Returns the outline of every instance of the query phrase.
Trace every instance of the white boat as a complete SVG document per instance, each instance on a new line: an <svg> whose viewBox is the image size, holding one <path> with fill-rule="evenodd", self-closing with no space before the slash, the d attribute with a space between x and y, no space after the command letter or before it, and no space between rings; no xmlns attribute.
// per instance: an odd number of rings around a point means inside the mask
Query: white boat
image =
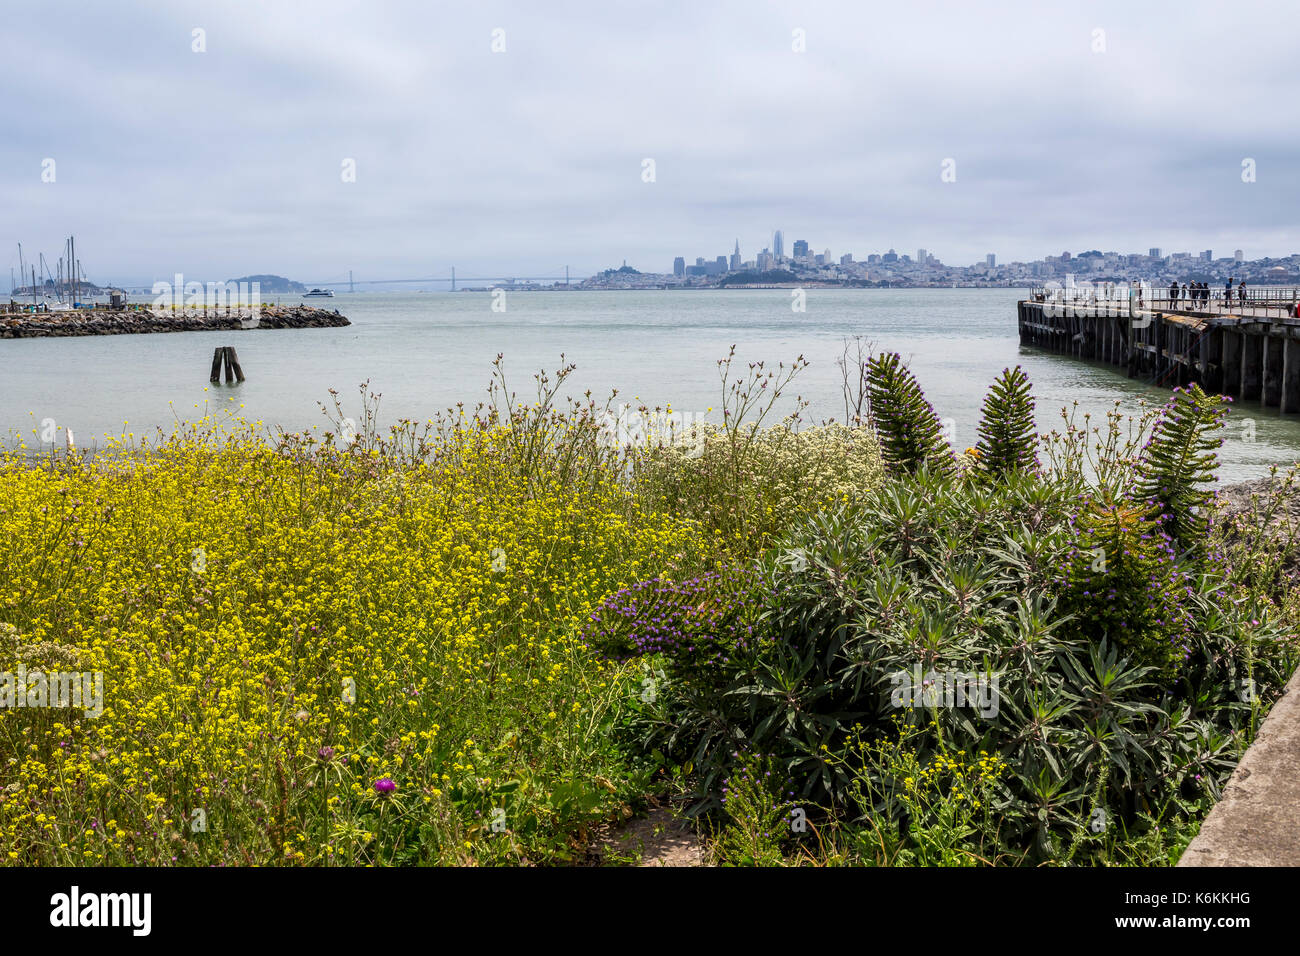
<svg viewBox="0 0 1300 956"><path fill-rule="evenodd" d="M335 293L331 290L317 288L313 288L308 292L302 295L303 298L330 297L334 297Z"/></svg>
<svg viewBox="0 0 1300 956"><path fill-rule="evenodd" d="M73 307L68 303L59 301L48 296L38 296L34 303L29 292L26 296L12 296L11 299L16 305L30 309L34 307L37 312L59 312L72 311Z"/></svg>

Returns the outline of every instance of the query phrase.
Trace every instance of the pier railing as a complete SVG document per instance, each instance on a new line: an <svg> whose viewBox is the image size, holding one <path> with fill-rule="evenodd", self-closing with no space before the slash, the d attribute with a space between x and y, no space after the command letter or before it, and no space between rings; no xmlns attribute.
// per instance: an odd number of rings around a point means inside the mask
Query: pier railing
<svg viewBox="0 0 1300 956"><path fill-rule="evenodd" d="M1029 300L1072 311L1094 311L1111 315L1139 311L1173 312L1198 315L1229 315L1266 318L1296 317L1300 298L1300 287L1284 286L1245 286L1244 291L1235 283L1229 292L1224 286L1183 290L1181 284L1175 296L1171 288L1142 284L1100 283L1092 286L1080 285L1068 287L1038 287L1030 290Z"/></svg>
<svg viewBox="0 0 1300 956"><path fill-rule="evenodd" d="M1147 287L1140 289L1042 289L1016 304L1021 345L1125 368L1128 376L1171 387L1198 383L1202 388L1287 413L1300 413L1300 317L1296 316L1297 289L1267 286L1226 303L1222 296L1188 302L1180 295Z"/></svg>

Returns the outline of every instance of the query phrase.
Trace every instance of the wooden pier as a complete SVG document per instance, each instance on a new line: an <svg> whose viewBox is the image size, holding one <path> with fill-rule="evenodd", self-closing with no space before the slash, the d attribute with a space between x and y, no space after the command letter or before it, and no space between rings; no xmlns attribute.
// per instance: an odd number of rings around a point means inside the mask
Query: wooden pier
<svg viewBox="0 0 1300 956"><path fill-rule="evenodd" d="M1020 344L1123 368L1128 376L1171 388L1196 383L1206 390L1290 412L1300 412L1300 319L1297 315L1300 289L1261 286L1242 298L1235 292L1227 299L1222 289L1210 290L1209 300L1172 298L1163 290L1131 289L1111 290L1101 288L1035 290L1029 299L1017 303Z"/></svg>

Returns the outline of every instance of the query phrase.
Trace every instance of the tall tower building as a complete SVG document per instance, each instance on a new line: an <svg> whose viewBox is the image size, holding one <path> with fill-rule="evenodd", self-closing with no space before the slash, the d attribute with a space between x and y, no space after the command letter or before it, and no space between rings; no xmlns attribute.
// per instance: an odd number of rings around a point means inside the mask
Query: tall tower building
<svg viewBox="0 0 1300 956"><path fill-rule="evenodd" d="M742 264L741 254L740 253L738 240L737 238L735 245L734 251L731 257L730 266L730 271L740 271Z"/></svg>
<svg viewBox="0 0 1300 956"><path fill-rule="evenodd" d="M925 265L927 261L927 250L924 248L918 248L916 258L917 265Z"/></svg>
<svg viewBox="0 0 1300 956"><path fill-rule="evenodd" d="M775 259L779 260L784 257L783 235L780 229L775 231L773 240L772 253Z"/></svg>
<svg viewBox="0 0 1300 956"><path fill-rule="evenodd" d="M674 259L673 270L674 277L683 277L685 274L686 266L684 257L679 256Z"/></svg>

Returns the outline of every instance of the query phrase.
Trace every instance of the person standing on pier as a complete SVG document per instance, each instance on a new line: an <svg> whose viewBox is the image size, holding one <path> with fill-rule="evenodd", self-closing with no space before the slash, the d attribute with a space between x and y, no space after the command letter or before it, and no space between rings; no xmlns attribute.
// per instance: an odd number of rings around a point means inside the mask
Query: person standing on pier
<svg viewBox="0 0 1300 956"><path fill-rule="evenodd" d="M1233 281L1233 277L1230 276L1225 284L1224 293L1224 299L1225 307L1230 307L1231 303Z"/></svg>
<svg viewBox="0 0 1300 956"><path fill-rule="evenodd" d="M1176 309L1179 296L1179 286L1176 280L1171 283L1169 290L1170 306L1171 310Z"/></svg>
<svg viewBox="0 0 1300 956"><path fill-rule="evenodd" d="M1244 308L1246 304L1247 296L1246 284L1245 284L1244 279L1239 282L1238 289L1239 307Z"/></svg>

